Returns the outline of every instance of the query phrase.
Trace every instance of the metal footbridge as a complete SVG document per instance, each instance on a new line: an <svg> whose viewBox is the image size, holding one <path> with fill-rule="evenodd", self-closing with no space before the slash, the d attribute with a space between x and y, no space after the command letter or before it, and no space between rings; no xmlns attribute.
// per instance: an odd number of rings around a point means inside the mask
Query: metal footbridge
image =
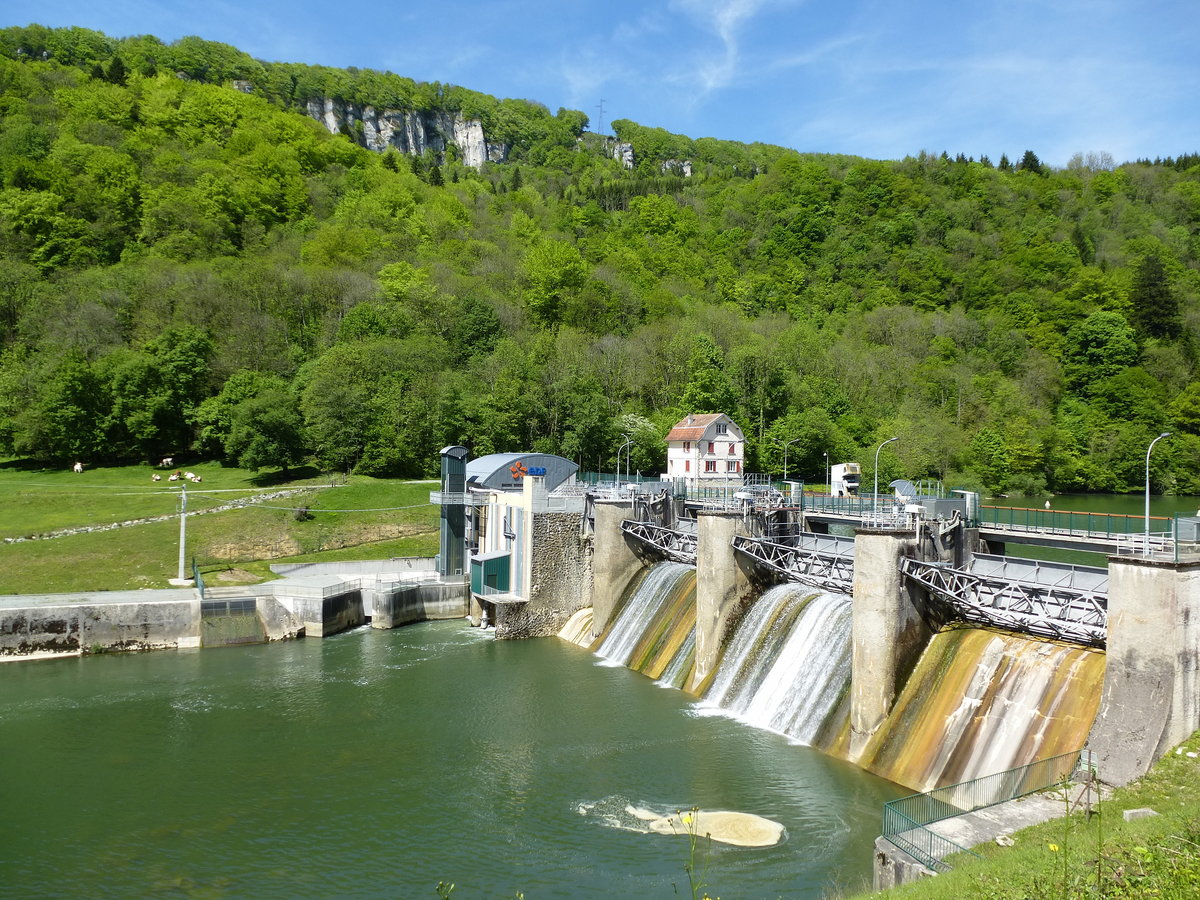
<svg viewBox="0 0 1200 900"><path fill-rule="evenodd" d="M1180 540L1196 541L1194 536L1180 534L1181 523L1169 517L1103 513L996 506L979 506L973 512L970 523L978 528L980 538L990 543L1035 545L1118 555L1162 555L1175 553ZM809 521L828 526L834 524L858 526L877 520L880 525L897 524L904 518L906 507L890 496L880 496L877 501L871 496L838 497L804 492L795 508Z"/></svg>

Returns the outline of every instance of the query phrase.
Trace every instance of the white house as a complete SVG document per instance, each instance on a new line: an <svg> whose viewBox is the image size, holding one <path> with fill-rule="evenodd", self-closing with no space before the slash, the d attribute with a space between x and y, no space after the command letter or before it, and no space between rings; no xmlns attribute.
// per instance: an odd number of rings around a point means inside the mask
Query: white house
<svg viewBox="0 0 1200 900"><path fill-rule="evenodd" d="M742 485L745 444L743 432L726 414L690 414L675 424L667 436L667 471L662 476L664 480L684 479L691 485Z"/></svg>

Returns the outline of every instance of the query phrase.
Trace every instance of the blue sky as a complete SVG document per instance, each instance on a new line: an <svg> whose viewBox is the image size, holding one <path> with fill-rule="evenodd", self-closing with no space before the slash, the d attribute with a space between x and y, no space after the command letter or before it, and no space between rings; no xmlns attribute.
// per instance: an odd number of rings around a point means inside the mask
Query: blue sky
<svg viewBox="0 0 1200 900"><path fill-rule="evenodd" d="M116 36L151 33L169 41L188 34L230 43L261 59L386 69L417 79L453 83L502 97L520 97L585 111L595 128L618 117L692 136L767 142L812 152L839 152L892 160L923 151L1018 157L1029 148L1048 164L1064 166L1075 152L1108 152L1118 161L1200 151L1200 6L1181 0L1006 0L642 0L487 0L412 2L228 0L6 0L0 24L82 25Z"/></svg>

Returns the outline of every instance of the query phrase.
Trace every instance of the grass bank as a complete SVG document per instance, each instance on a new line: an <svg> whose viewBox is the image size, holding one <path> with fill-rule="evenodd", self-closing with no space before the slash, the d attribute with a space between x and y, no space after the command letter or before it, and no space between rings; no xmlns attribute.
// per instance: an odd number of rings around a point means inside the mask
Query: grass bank
<svg viewBox="0 0 1200 900"><path fill-rule="evenodd" d="M991 843L974 848L984 859L957 856L949 860L955 867L952 872L886 892L861 896L899 900L960 900L964 898L988 898L992 900L1027 900L1031 898L1165 898L1169 900L1194 900L1200 896L1200 731L1159 762L1146 777L1118 791L1094 808L1091 816L1082 811L1014 833L1014 846L1007 849ZM1159 815L1127 822L1123 820L1125 810L1151 808Z"/></svg>
<svg viewBox="0 0 1200 900"><path fill-rule="evenodd" d="M286 479L208 463L187 467L203 479L199 485L188 485L187 560L194 558L215 584L225 580L247 581L272 577L266 565L271 561L328 559L335 551L350 559L405 555L430 556L437 551L437 510L427 502L432 482L410 482L353 476L331 487L331 479L303 469ZM179 483L150 481L155 470L147 465L89 469L83 473L31 469L11 461L0 466L0 594L164 587L177 570L179 547ZM290 492L237 509L212 511L224 504L283 491ZM103 530L114 524L158 517L162 520ZM93 529L62 535L63 530Z"/></svg>

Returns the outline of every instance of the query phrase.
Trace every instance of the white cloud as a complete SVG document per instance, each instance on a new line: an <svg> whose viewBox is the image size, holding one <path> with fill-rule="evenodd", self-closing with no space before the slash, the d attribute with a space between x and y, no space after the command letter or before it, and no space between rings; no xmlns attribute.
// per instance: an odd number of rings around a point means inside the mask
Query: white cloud
<svg viewBox="0 0 1200 900"><path fill-rule="evenodd" d="M700 27L715 34L721 42L722 53L714 55L701 53L691 79L706 93L723 88L737 79L740 59L739 33L744 25L768 8L781 5L770 0L673 0L672 7L683 12Z"/></svg>

